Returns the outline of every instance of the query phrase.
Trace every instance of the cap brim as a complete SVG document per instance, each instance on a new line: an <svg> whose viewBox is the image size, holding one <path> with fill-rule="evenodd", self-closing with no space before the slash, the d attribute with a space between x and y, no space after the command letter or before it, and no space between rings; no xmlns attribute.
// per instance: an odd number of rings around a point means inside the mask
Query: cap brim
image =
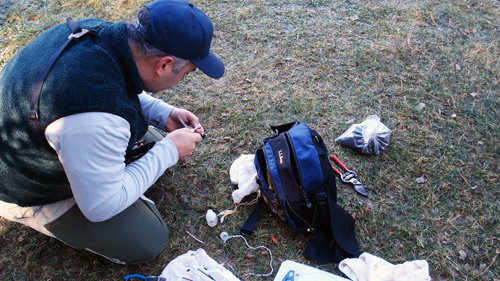
<svg viewBox="0 0 500 281"><path fill-rule="evenodd" d="M215 79L218 79L222 77L225 71L224 63L211 52L209 52L208 56L202 59L196 60L192 60L192 63L208 76Z"/></svg>

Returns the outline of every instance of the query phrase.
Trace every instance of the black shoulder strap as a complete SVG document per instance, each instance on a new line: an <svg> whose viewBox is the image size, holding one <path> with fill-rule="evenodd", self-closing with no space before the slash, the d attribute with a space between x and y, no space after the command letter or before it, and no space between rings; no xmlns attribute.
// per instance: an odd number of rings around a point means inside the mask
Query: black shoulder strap
<svg viewBox="0 0 500 281"><path fill-rule="evenodd" d="M259 213L259 208L262 201L263 201L262 197L259 197L254 209L240 229L240 234L250 237L252 236L253 230L257 224Z"/></svg>
<svg viewBox="0 0 500 281"><path fill-rule="evenodd" d="M35 85L32 94L29 113L28 111L28 119L31 121L36 137L40 144L50 151L56 153L48 143L45 137L44 132L41 127L39 117L40 119L40 112L39 107L41 90L48 75L53 66L62 53L67 49L71 42L86 35L91 35L95 43L108 52L120 67L123 75L124 71L123 66L120 62L116 54L106 41L100 37L93 31L81 28L78 22L67 17L67 24L71 32L64 44L52 55L38 75L35 81Z"/></svg>
<svg viewBox="0 0 500 281"><path fill-rule="evenodd" d="M320 162L324 178L323 183L324 191L316 194L316 201L319 207L322 221L322 227L318 232L316 237L309 241L304 253L308 257L319 262L325 262L332 261L337 263L346 258L358 257L360 254L360 248L355 236L355 222L351 215L339 205L337 203L336 180L336 176L332 169L328 156L328 152L326 147L319 134L311 129L311 134L315 139L315 145L320 156Z"/></svg>
<svg viewBox="0 0 500 281"><path fill-rule="evenodd" d="M360 248L355 236L355 222L351 215L339 205L336 202L337 198L335 180L335 174L333 172L327 172L326 169L332 169L328 159L321 159L321 164L325 178L324 184L324 192L316 193L316 201L319 207L323 223L322 227L318 232L317 237L309 241L304 254L310 258L319 262L324 262L333 261L338 263L343 259L357 257L360 255Z"/></svg>

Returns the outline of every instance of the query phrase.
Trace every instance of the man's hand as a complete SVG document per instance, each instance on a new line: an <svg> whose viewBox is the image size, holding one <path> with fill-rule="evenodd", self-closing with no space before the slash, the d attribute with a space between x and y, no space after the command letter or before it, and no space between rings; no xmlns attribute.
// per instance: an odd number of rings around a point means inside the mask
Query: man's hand
<svg viewBox="0 0 500 281"><path fill-rule="evenodd" d="M180 119L193 128L196 133L201 135L205 132L201 125L197 116L185 109L175 108L171 113L165 124L166 132L172 132L180 128L184 128L184 126L181 122Z"/></svg>
<svg viewBox="0 0 500 281"><path fill-rule="evenodd" d="M186 160L193 152L195 148L196 143L201 141L202 137L199 133L196 133L194 129L182 128L184 129L178 129L171 132L166 137L173 141L177 148L179 156L179 160Z"/></svg>

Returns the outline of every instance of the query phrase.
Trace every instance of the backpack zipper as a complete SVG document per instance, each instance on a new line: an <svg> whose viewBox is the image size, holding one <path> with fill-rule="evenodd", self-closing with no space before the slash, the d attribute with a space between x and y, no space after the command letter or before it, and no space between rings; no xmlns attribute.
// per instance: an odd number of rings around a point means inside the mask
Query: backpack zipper
<svg viewBox="0 0 500 281"><path fill-rule="evenodd" d="M315 209L314 212L312 224L307 221L293 209L289 202L287 201L288 210L289 210L295 214L297 218L299 218L303 223L307 225L307 232L315 232L316 230L314 226L316 222L316 219L317 209ZM317 206L315 207L317 208ZM286 209L286 206L285 207Z"/></svg>
<svg viewBox="0 0 500 281"><path fill-rule="evenodd" d="M312 205L307 195L307 192L303 189L302 180L302 176L300 168L298 164L296 152L294 148L293 143L290 136L288 130L286 133L285 131L285 136L288 143L291 148L292 154L293 152L294 163L297 168L298 180L297 177L294 177L296 180L300 190L301 195L303 196L306 203L306 208L310 208L313 206Z"/></svg>

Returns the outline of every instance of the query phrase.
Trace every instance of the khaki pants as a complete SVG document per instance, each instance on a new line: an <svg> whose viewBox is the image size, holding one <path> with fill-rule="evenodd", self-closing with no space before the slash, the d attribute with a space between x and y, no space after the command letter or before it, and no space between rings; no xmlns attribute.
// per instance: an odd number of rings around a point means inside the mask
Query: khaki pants
<svg viewBox="0 0 500 281"><path fill-rule="evenodd" d="M116 263L126 264L146 262L160 255L164 250L168 236L168 230L156 207L151 200L143 197L119 214L103 222L92 222L86 219L75 203L74 199L70 199L43 206L33 207L20 207L16 205L0 201L0 215L8 220L20 223L30 227L44 234L58 239L72 247L79 249L85 249L100 255Z"/></svg>

